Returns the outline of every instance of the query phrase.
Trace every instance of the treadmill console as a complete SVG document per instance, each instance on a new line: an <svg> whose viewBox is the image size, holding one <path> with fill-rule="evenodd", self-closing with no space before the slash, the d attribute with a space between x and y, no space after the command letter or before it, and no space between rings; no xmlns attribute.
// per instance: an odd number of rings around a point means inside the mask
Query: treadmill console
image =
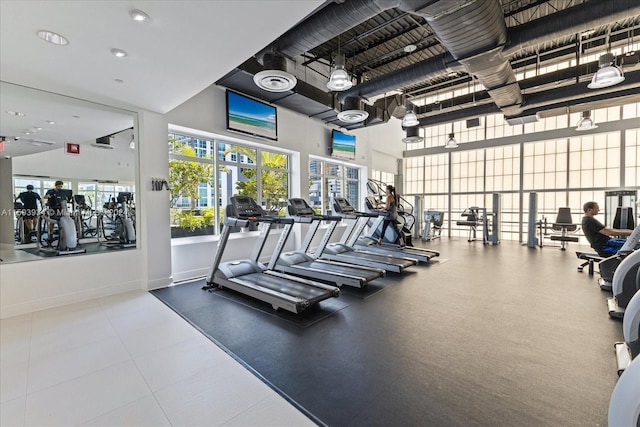
<svg viewBox="0 0 640 427"><path fill-rule="evenodd" d="M338 197L334 199L334 209L338 212L344 214L353 214L355 211L353 207L350 204L347 199L340 197Z"/></svg>
<svg viewBox="0 0 640 427"><path fill-rule="evenodd" d="M256 203L254 199L244 196L235 196L230 198L230 202L236 217L242 219L255 217L254 218L265 216L263 209Z"/></svg>
<svg viewBox="0 0 640 427"><path fill-rule="evenodd" d="M293 198L288 200L288 210L291 215L296 216L311 216L315 215L315 211L310 207L304 199L297 198Z"/></svg>

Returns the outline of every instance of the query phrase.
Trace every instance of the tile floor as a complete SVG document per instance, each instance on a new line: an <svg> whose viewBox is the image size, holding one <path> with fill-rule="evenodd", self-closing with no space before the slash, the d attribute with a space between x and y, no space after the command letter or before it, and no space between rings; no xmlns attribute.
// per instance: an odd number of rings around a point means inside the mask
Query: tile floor
<svg viewBox="0 0 640 427"><path fill-rule="evenodd" d="M313 422L148 292L138 291L99 299L7 319L0 320L0 426L234 426L312 426Z"/></svg>

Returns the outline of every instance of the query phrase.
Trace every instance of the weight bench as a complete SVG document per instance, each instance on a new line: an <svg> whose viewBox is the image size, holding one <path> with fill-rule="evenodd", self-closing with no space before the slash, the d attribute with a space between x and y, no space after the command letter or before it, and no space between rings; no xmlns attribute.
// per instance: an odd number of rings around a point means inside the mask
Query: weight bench
<svg viewBox="0 0 640 427"><path fill-rule="evenodd" d="M576 254L579 259L586 261L578 266L578 272L582 272L585 266L588 266L588 273L591 277L594 273L594 264L601 261L606 258L600 256L596 253L592 253L582 252L576 251Z"/></svg>
<svg viewBox="0 0 640 427"><path fill-rule="evenodd" d="M566 243L571 242L579 243L579 238L576 236L568 234L577 231L578 225L572 223L572 216L569 207L560 207L558 213L556 222L552 224L552 230L562 232L559 234L550 235L550 240L561 242L561 249L562 251L566 250Z"/></svg>

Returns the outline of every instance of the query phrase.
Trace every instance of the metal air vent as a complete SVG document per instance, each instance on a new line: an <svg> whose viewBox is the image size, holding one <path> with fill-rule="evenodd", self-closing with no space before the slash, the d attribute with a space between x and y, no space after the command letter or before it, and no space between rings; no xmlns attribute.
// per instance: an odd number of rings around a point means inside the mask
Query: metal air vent
<svg viewBox="0 0 640 427"><path fill-rule="evenodd" d="M294 88L297 83L296 77L284 71L278 70L265 70L255 74L253 79L256 85L262 89L271 92L285 92Z"/></svg>

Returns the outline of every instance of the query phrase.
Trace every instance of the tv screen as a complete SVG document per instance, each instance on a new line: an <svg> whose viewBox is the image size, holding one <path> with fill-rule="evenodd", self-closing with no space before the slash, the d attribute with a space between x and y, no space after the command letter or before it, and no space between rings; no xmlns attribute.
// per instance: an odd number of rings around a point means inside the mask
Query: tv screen
<svg viewBox="0 0 640 427"><path fill-rule="evenodd" d="M332 156L339 158L351 160L355 160L355 150L356 140L355 136L344 133L337 130L332 130Z"/></svg>
<svg viewBox="0 0 640 427"><path fill-rule="evenodd" d="M267 104L247 97L231 91L227 90L226 95L227 117L227 129L259 137L273 140L277 140L277 112L276 108Z"/></svg>

